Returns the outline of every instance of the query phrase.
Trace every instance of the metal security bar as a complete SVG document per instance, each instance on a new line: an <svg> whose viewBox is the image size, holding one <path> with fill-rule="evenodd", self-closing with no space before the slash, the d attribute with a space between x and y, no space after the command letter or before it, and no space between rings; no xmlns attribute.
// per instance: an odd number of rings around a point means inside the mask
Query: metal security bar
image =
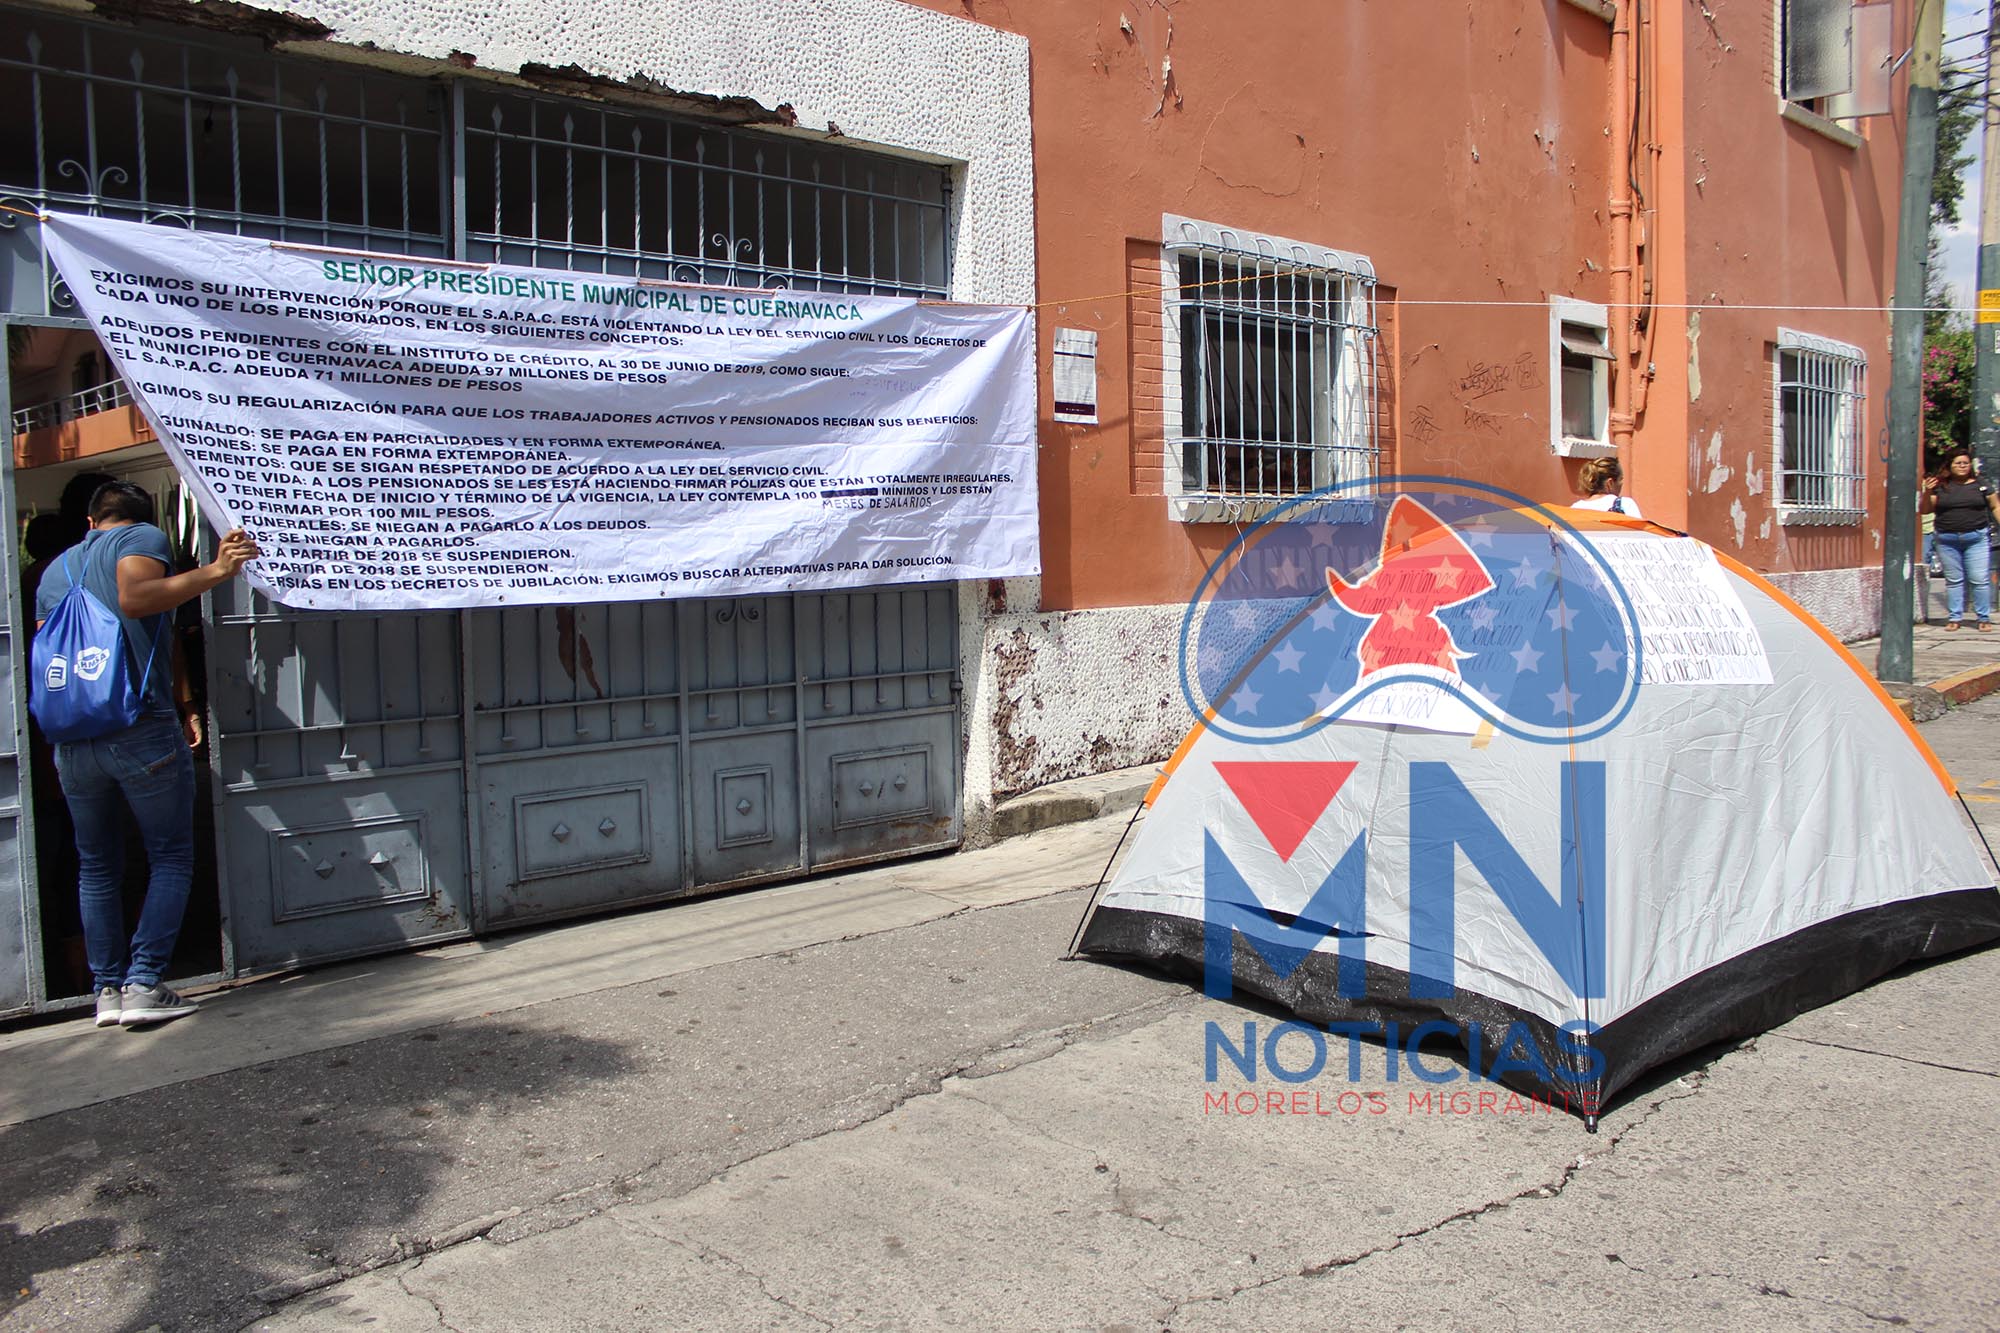
<svg viewBox="0 0 2000 1333"><path fill-rule="evenodd" d="M468 258L697 283L934 297L945 295L949 174L941 167L628 111L460 86Z"/></svg>
<svg viewBox="0 0 2000 1333"><path fill-rule="evenodd" d="M422 254L443 253L449 181L445 167L444 91L420 82L271 56L256 44L211 36L200 41L37 14L13 16L0 45L0 165L0 200L28 209L48 208L296 241ZM40 302L24 291L18 248L11 314L74 315L76 310L22 219L0 213L0 228L21 233L40 268Z"/></svg>
<svg viewBox="0 0 2000 1333"><path fill-rule="evenodd" d="M1862 479L1860 449L1863 360L1826 351L1779 347L1778 380L1782 504L1792 508L1820 513L1830 520L1858 518L1862 508Z"/></svg>
<svg viewBox="0 0 2000 1333"><path fill-rule="evenodd" d="M1282 498L1376 475L1379 449L1375 399L1377 331L1371 321L1373 280L1364 275L1285 262L1268 255L1206 247L1174 252L1178 285L1174 295L1181 346L1182 486L1187 494Z"/></svg>
<svg viewBox="0 0 2000 1333"><path fill-rule="evenodd" d="M116 378L66 396L16 409L13 414L13 431L18 434L72 420L133 403L130 390L122 378Z"/></svg>

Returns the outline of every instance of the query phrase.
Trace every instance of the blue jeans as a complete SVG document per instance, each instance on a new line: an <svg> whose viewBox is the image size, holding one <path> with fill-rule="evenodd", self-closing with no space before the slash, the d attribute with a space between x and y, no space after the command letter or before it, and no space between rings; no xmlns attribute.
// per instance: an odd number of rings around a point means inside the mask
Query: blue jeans
<svg viewBox="0 0 2000 1333"><path fill-rule="evenodd" d="M1990 577L1990 554L1988 533L1984 529L1970 533L1936 532L1939 555L1945 567L1948 619L1953 622L1961 621L1966 607L1966 584L1972 584L1974 610L1978 621L1986 624L1991 618L1993 592Z"/></svg>
<svg viewBox="0 0 2000 1333"><path fill-rule="evenodd" d="M191 888L193 868L193 814L195 783L192 757L176 717L148 716L129 728L96 739L59 743L55 748L56 765L75 827L79 864L79 896L88 960L96 988L159 984L171 960ZM124 812L128 806L135 819L149 860L149 882L137 928L127 945L122 901L125 837Z"/></svg>

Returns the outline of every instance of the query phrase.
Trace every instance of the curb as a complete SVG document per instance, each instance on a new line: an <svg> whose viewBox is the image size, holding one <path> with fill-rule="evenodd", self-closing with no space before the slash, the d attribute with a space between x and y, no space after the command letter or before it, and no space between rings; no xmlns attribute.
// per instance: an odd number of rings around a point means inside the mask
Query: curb
<svg viewBox="0 0 2000 1333"><path fill-rule="evenodd" d="M1953 704L1964 704L2000 689L2000 664L1989 664L1953 674L1931 683L1930 688Z"/></svg>
<svg viewBox="0 0 2000 1333"><path fill-rule="evenodd" d="M1963 670L1922 686L1906 686L1885 683L1884 687L1896 698L1899 709L1913 722L1922 723L1934 720L1956 705L1962 705L2000 690L2000 662Z"/></svg>
<svg viewBox="0 0 2000 1333"><path fill-rule="evenodd" d="M1000 801L994 808L990 832L994 841L1129 810L1140 804L1158 774L1158 766L1149 764L1050 784Z"/></svg>

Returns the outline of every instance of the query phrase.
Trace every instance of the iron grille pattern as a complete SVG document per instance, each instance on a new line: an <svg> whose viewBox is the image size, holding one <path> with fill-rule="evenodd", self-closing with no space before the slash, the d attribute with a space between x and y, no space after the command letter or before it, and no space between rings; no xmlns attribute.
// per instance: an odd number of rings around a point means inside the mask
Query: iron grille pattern
<svg viewBox="0 0 2000 1333"><path fill-rule="evenodd" d="M1863 476L1859 444L1862 431L1863 359L1829 351L1781 346L1778 351L1777 381L1781 503L1788 507L1820 513L1830 520L1851 520L1861 517Z"/></svg>
<svg viewBox="0 0 2000 1333"><path fill-rule="evenodd" d="M467 183L467 258L712 284L942 297L946 283L946 173L935 166L611 109L499 93L462 86Z"/></svg>
<svg viewBox="0 0 2000 1333"><path fill-rule="evenodd" d="M445 91L436 85L266 54L257 44L218 38L200 40L35 14L0 35L0 122L12 127L0 140L0 199L31 210L44 208L321 244L435 255L445 253L450 181ZM75 308L21 219L0 213L0 226L22 237L15 262L11 313L71 315ZM23 278L39 269L38 301Z"/></svg>
<svg viewBox="0 0 2000 1333"><path fill-rule="evenodd" d="M1204 247L1172 252L1177 286L1172 294L1180 340L1182 489L1192 495L1281 498L1376 475L1379 448L1373 390L1377 382L1377 330L1370 321L1373 281L1364 275L1292 263L1268 254Z"/></svg>

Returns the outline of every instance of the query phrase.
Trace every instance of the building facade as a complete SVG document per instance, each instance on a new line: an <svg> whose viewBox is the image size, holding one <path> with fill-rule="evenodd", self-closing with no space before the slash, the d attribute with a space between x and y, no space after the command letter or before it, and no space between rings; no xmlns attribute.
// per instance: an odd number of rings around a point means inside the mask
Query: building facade
<svg viewBox="0 0 2000 1333"><path fill-rule="evenodd" d="M565 7L128 5L12 7L0 59L8 128L1 150L0 237L0 306L9 315L15 443L5 497L23 520L52 514L72 477L98 471L144 480L180 519L185 499L22 213L68 211L350 250L725 285L1029 304L1034 290L1027 48L1023 38L891 1L663 5L629 2ZM185 978L234 974L376 951L958 845L991 805L989 728L981 726L985 587L911 584L841 592L466 612L331 615L292 611L234 584L205 599L190 642L203 669L211 736L200 768L205 842L179 963ZM9 704L19 799L0 814L0 1013L54 1006L86 989L56 786L30 736L20 696L25 599L9 566Z"/></svg>
<svg viewBox="0 0 2000 1333"><path fill-rule="evenodd" d="M1901 158L1903 85L1887 73L1911 32L1913 5L1734 0L1697 7L1654 0L1515 0L1497 5L1082 3L1034 6L936 0L936 7L1026 34L1032 51L1040 325L1044 357L1044 578L1034 607L1014 607L1000 636L999 782L1009 791L1169 751L1190 721L1171 662L1181 615L1207 567L1247 525L1299 491L1378 474L1474 479L1541 503L1566 503L1586 458L1617 456L1642 512L1764 572L1847 639L1874 633L1879 619L1889 321ZM1063 412L1055 386L1074 345L1095 348L1095 419Z"/></svg>
<svg viewBox="0 0 2000 1333"><path fill-rule="evenodd" d="M995 801L1054 780L1163 759L1191 722L1174 661L1184 603L1237 533L1297 493L1389 475L1450 475L1561 504L1586 458L1618 456L1643 511L1769 573L1844 635L1869 632L1878 603L1888 320L1901 130L1873 52L1910 31L1912 2L1534 0L1448 5L1182 0L798 0L390 5L379 0L296 0L278 7L102 0L89 7L12 3L1 58L0 202L360 250L747 286L787 286L1034 305L1039 339L1042 578L758 598L381 616L296 614L233 588L206 599L199 629L212 729L203 800L213 835L182 955L188 975L226 975L387 949L980 840ZM0 307L8 316L15 447L0 493L23 520L53 510L69 477L96 469L144 479L197 540L171 471L20 216L0 213ZM9 593L14 804L0 815L0 1014L57 1005L82 990L46 775L35 774L19 680L24 606Z"/></svg>

